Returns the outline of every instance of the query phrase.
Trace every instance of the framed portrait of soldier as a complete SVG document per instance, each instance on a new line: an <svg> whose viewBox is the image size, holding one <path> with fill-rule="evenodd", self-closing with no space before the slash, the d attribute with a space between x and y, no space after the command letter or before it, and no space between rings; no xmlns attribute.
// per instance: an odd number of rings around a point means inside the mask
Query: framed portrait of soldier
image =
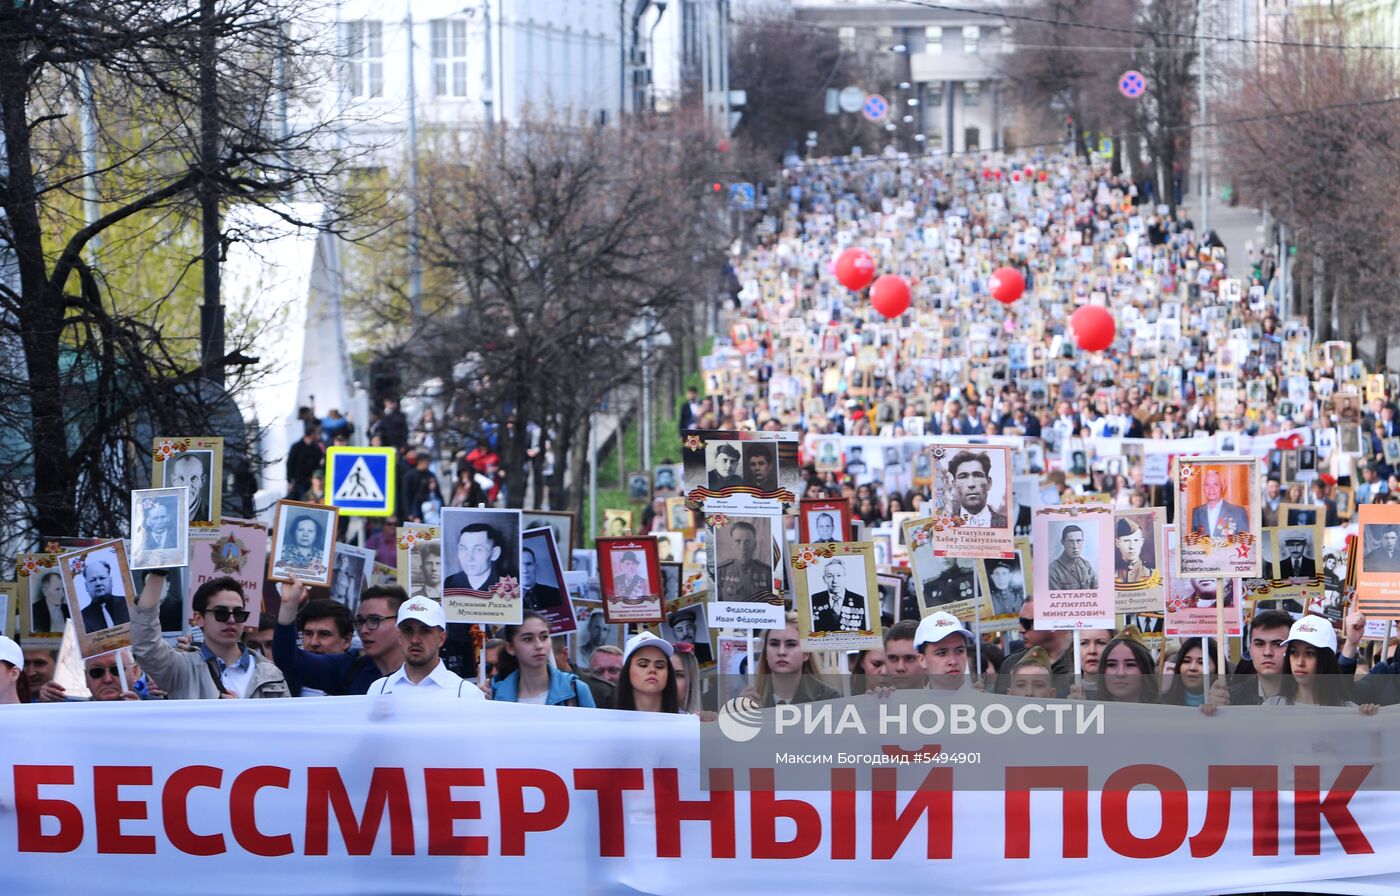
<svg viewBox="0 0 1400 896"><path fill-rule="evenodd" d="M1166 559L1165 535L1166 525L1164 508L1138 508L1115 510L1113 525L1113 577L1117 613L1161 612L1165 598L1167 571L1164 566Z"/></svg>
<svg viewBox="0 0 1400 896"><path fill-rule="evenodd" d="M1173 575L1187 577L1258 578L1262 569L1259 458L1217 457L1175 457L1176 508L1175 518L1180 538Z"/></svg>
<svg viewBox="0 0 1400 896"><path fill-rule="evenodd" d="M188 564L189 552L188 535L189 529L187 491L179 488L157 488L131 491L131 569L182 567Z"/></svg>
<svg viewBox="0 0 1400 896"><path fill-rule="evenodd" d="M687 506L684 498L678 497L665 498L665 511L668 531L689 532L696 528L694 512Z"/></svg>
<svg viewBox="0 0 1400 896"><path fill-rule="evenodd" d="M168 641L173 641L183 635L189 635L193 589L189 588L190 568L171 568L167 575L161 578L162 590L159 606L159 620L162 636ZM139 595L144 589L149 570L132 571L134 594Z"/></svg>
<svg viewBox="0 0 1400 896"><path fill-rule="evenodd" d="M152 488L185 488L189 525L197 529L217 529L221 517L222 499L224 439L220 437L159 437L153 441L153 462Z"/></svg>
<svg viewBox="0 0 1400 896"><path fill-rule="evenodd" d="M776 515L749 517L711 517L714 545L713 576L715 600L726 602L770 602L783 590L777 582L776 562L781 562L781 518Z"/></svg>
<svg viewBox="0 0 1400 896"><path fill-rule="evenodd" d="M692 508L711 513L747 515L788 511L795 512L801 472L798 466L798 435L792 432L686 430L682 435L682 458L687 501Z"/></svg>
<svg viewBox="0 0 1400 896"><path fill-rule="evenodd" d="M905 538L909 552L909 561L912 572L912 585L918 598L921 616L940 610L965 618L977 615L990 615L985 599L978 593L974 558L957 558L934 553L932 532L938 518L924 517L906 521L904 525Z"/></svg>
<svg viewBox="0 0 1400 896"><path fill-rule="evenodd" d="M353 617L357 611L362 591L368 586L376 552L369 548L337 542L330 586L330 598L347 607Z"/></svg>
<svg viewBox="0 0 1400 896"><path fill-rule="evenodd" d="M1012 496L1010 448L1002 446L935 444L928 449L935 468L934 485L934 505L931 517L939 522L927 530L932 539L932 550L935 555L967 558L1008 557L1014 555L1014 530L1015 514Z"/></svg>
<svg viewBox="0 0 1400 896"><path fill-rule="evenodd" d="M661 591L664 603L663 607L669 611L672 605L672 601L678 600L684 592L683 583L683 567L681 563L662 560L659 564L662 582Z"/></svg>
<svg viewBox="0 0 1400 896"><path fill-rule="evenodd" d="M561 553L569 552L578 546L574 512L563 511L523 510L522 515L522 529L550 528L553 532L556 546Z"/></svg>
<svg viewBox="0 0 1400 896"><path fill-rule="evenodd" d="M1113 629L1116 599L1114 576L1115 571L1114 516L1111 507L1095 505L1061 506L1037 509L1032 525L1032 546L1038 561L1034 568L1035 628L1046 630L1086 628Z"/></svg>
<svg viewBox="0 0 1400 896"><path fill-rule="evenodd" d="M835 542L852 541L850 503L842 499L802 499L798 516L798 540L803 543Z"/></svg>
<svg viewBox="0 0 1400 896"><path fill-rule="evenodd" d="M602 526L603 534L607 537L625 537L633 532L633 512L629 509L610 509L602 510Z"/></svg>
<svg viewBox="0 0 1400 896"><path fill-rule="evenodd" d="M309 585L330 587L338 519L338 510L334 507L319 504L281 500L274 507L274 522L267 579L271 581L290 582L295 579Z"/></svg>
<svg viewBox="0 0 1400 896"><path fill-rule="evenodd" d="M74 625L81 654L85 659L131 646L130 625L130 606L137 596L129 569L125 547L121 541L110 541L63 554L57 561L62 575L69 609L69 617Z"/></svg>
<svg viewBox="0 0 1400 896"><path fill-rule="evenodd" d="M1021 606L1032 593L1028 579L1030 548L1029 539L1016 539L1016 556L1009 559L998 557L976 561L977 573L977 585L984 596L983 606L987 606L987 617L981 621L984 631L994 631L1003 627L1008 630L1015 629L1021 616Z"/></svg>
<svg viewBox="0 0 1400 896"><path fill-rule="evenodd" d="M905 579L902 575L877 573L877 584L879 595L879 604L882 623L888 620L890 625L901 620L903 608L903 595Z"/></svg>
<svg viewBox="0 0 1400 896"><path fill-rule="evenodd" d="M24 647L56 648L61 641L70 612L62 573L58 564L59 553L25 553L16 557L16 581L19 586L19 636L15 639Z"/></svg>
<svg viewBox="0 0 1400 896"><path fill-rule="evenodd" d="M873 551L868 543L827 543L823 544L798 544L793 547L791 559L799 632L804 650L822 649L857 650L881 646L881 628L878 579Z"/></svg>
<svg viewBox="0 0 1400 896"><path fill-rule="evenodd" d="M666 618L660 625L660 636L676 645L687 644L694 650L698 661L703 664L713 661L710 633L706 613L706 596L704 592L698 592L668 601Z"/></svg>
<svg viewBox="0 0 1400 896"><path fill-rule="evenodd" d="M524 610L537 612L544 616L550 628L551 635L564 634L575 630L576 624L565 585L564 574L553 532L550 528L527 529L523 534L520 574L520 588Z"/></svg>
<svg viewBox="0 0 1400 896"><path fill-rule="evenodd" d="M652 485L652 497L665 498L672 498L681 495L683 480L683 464L663 464L656 467L654 471Z"/></svg>
<svg viewBox="0 0 1400 896"><path fill-rule="evenodd" d="M1278 517L1282 525L1293 526L1312 526L1326 522L1321 512L1324 509L1316 505L1308 504L1280 503L1278 507Z"/></svg>
<svg viewBox="0 0 1400 896"><path fill-rule="evenodd" d="M664 620L662 584L655 539L647 537L605 538L596 539L600 583L606 620L610 623L656 623Z"/></svg>
<svg viewBox="0 0 1400 896"><path fill-rule="evenodd" d="M398 578L411 598L419 597L440 602L443 578L442 571L442 527L418 523L406 523L398 526L396 539L397 559L396 565Z"/></svg>
<svg viewBox="0 0 1400 896"><path fill-rule="evenodd" d="M1383 454L1385 462L1389 465L1394 466L1400 466L1400 437L1387 437L1382 440Z"/></svg>
<svg viewBox="0 0 1400 896"><path fill-rule="evenodd" d="M607 623L602 601L587 596L587 582L573 580L575 574L569 573L570 580L567 584L571 592L571 606L576 628L571 636L573 644L573 661L576 668L588 669L597 648L608 645L621 649L624 643L624 626Z"/></svg>
<svg viewBox="0 0 1400 896"><path fill-rule="evenodd" d="M651 500L651 478L649 473L645 471L635 471L628 474L627 480L628 484L628 500L637 503L644 503Z"/></svg>
<svg viewBox="0 0 1400 896"><path fill-rule="evenodd" d="M520 510L473 508L444 508L442 512L443 606L447 620L451 622L477 622L495 624L519 624L522 617L520 582L522 543L522 514Z"/></svg>
<svg viewBox="0 0 1400 896"><path fill-rule="evenodd" d="M1279 608L1292 613L1302 613L1310 603L1322 598L1325 588L1324 525L1316 524L1305 526L1286 526L1272 527L1265 530L1265 578L1268 586L1265 594L1259 595L1257 587L1251 596L1257 601L1262 599L1277 602Z"/></svg>
<svg viewBox="0 0 1400 896"><path fill-rule="evenodd" d="M1353 488L1348 486L1337 486L1333 491L1333 498L1337 516L1342 520L1351 520L1355 514L1355 492Z"/></svg>
<svg viewBox="0 0 1400 896"><path fill-rule="evenodd" d="M1369 618L1400 620L1400 504L1362 504L1357 509L1359 528L1354 550L1359 551L1360 559L1356 565L1357 609Z"/></svg>

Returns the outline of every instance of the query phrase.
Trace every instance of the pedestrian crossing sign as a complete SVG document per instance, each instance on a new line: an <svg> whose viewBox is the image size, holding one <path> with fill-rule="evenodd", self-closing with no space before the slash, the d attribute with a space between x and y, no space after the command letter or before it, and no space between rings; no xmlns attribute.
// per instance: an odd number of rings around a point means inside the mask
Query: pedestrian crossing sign
<svg viewBox="0 0 1400 896"><path fill-rule="evenodd" d="M397 464L397 453L395 448L334 446L327 450L327 472L329 503L338 508L343 516L388 517L395 511L395 475Z"/></svg>

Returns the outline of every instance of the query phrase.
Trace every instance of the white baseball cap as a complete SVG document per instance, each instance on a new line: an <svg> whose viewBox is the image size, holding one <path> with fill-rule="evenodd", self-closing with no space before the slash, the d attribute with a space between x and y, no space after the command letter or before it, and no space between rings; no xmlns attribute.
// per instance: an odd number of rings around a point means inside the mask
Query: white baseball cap
<svg viewBox="0 0 1400 896"><path fill-rule="evenodd" d="M624 665L635 651L644 647L654 647L660 650L669 658L674 654L674 648L671 643L647 631L643 631L632 636L626 643L623 656Z"/></svg>
<svg viewBox="0 0 1400 896"><path fill-rule="evenodd" d="M0 660L8 662L22 671L24 667L24 657L23 652L18 643L8 637L0 636Z"/></svg>
<svg viewBox="0 0 1400 896"><path fill-rule="evenodd" d="M438 602L422 597L416 597L404 603L400 606L397 616L397 624L401 624L407 620L412 619L420 622L428 627L445 628L446 621L444 611Z"/></svg>
<svg viewBox="0 0 1400 896"><path fill-rule="evenodd" d="M966 629L956 617L949 613L940 611L932 614L922 619L917 627L914 642L915 652L920 652L925 643L936 643L954 634L961 634L970 639L974 636Z"/></svg>
<svg viewBox="0 0 1400 896"><path fill-rule="evenodd" d="M1289 636L1283 643L1287 644L1296 641L1303 642L1320 649L1324 648L1330 650L1335 654L1337 650L1337 633L1329 621L1316 615L1306 615L1291 626Z"/></svg>

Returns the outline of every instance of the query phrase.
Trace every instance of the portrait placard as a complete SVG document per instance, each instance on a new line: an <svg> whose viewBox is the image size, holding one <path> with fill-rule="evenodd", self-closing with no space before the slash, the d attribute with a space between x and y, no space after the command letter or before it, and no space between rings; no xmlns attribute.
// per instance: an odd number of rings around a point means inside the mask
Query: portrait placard
<svg viewBox="0 0 1400 896"><path fill-rule="evenodd" d="M713 514L757 515L782 510L797 512L797 494L801 480L801 470L798 464L798 435L793 432L687 430L682 433L682 453L685 493L689 507Z"/></svg>
<svg viewBox="0 0 1400 896"><path fill-rule="evenodd" d="M551 635L564 634L575 631L577 626L565 587L564 572L551 528L526 529L523 535L520 584L524 610L532 610L544 616L549 626Z"/></svg>
<svg viewBox="0 0 1400 896"><path fill-rule="evenodd" d="M979 558L1014 558L1014 520L1010 449L1004 446L935 444L928 449L934 465L934 504L931 516L935 523L927 530L932 538L932 550L935 556Z"/></svg>
<svg viewBox="0 0 1400 896"><path fill-rule="evenodd" d="M655 538L601 538L596 540L600 583L606 620L610 623L656 623L664 620L661 576Z"/></svg>
<svg viewBox="0 0 1400 896"><path fill-rule="evenodd" d="M183 488L158 488L131 491L131 568L135 570L187 566L189 559L189 545L188 490Z"/></svg>
<svg viewBox="0 0 1400 896"><path fill-rule="evenodd" d="M985 598L983 605L988 607L989 616L980 620L982 631L1019 631L1019 616L1023 603L1033 595L1032 580L1028 573L1032 570L1030 542L1029 538L1018 538L1016 555L1013 559L994 558L975 561L980 592Z"/></svg>
<svg viewBox="0 0 1400 896"><path fill-rule="evenodd" d="M1189 578L1172 576L1169 580L1169 588L1165 614L1165 634L1166 638L1191 637L1216 637L1218 629L1216 603L1222 601L1227 636L1239 636L1242 630L1242 601L1236 597L1236 579Z"/></svg>
<svg viewBox="0 0 1400 896"><path fill-rule="evenodd" d="M1059 506L1037 509L1032 528L1033 555L1037 560L1034 570L1035 628L1043 630L1090 628L1113 629L1117 594L1114 582L1114 516L1111 508L1097 505Z"/></svg>
<svg viewBox="0 0 1400 896"><path fill-rule="evenodd" d="M80 654L86 659L131 646L130 623L130 605L137 597L127 562L125 546L121 541L111 541L60 555L58 562L62 575L69 608L69 615L74 624Z"/></svg>
<svg viewBox="0 0 1400 896"><path fill-rule="evenodd" d="M651 474L646 471L634 471L627 474L628 499L633 502L644 503L651 501L652 493Z"/></svg>
<svg viewBox="0 0 1400 896"><path fill-rule="evenodd" d="M1278 507L1278 518L1281 525L1296 526L1312 526L1325 523L1325 519L1321 511L1324 509L1317 505L1309 504L1280 503Z"/></svg>
<svg viewBox="0 0 1400 896"><path fill-rule="evenodd" d="M686 500L682 497L665 498L665 507L667 526L668 530L684 532L693 532L696 527L694 513L686 504Z"/></svg>
<svg viewBox="0 0 1400 896"><path fill-rule="evenodd" d="M722 603L781 602L782 586L782 517L777 514L741 517L717 514L709 517L712 540L714 599Z"/></svg>
<svg viewBox="0 0 1400 896"><path fill-rule="evenodd" d="M523 530L542 528L549 528L553 531L556 548L563 554L571 551L578 546L574 512L561 511L524 510L522 520Z"/></svg>
<svg viewBox="0 0 1400 896"><path fill-rule="evenodd" d="M1184 578L1211 578L1220 577L1259 578L1261 573L1262 560L1260 547L1261 515L1259 460L1253 457L1176 457L1176 501L1175 516L1180 537L1173 576Z"/></svg>
<svg viewBox="0 0 1400 896"><path fill-rule="evenodd" d="M1400 620L1400 504L1363 504L1358 507L1359 533L1354 543L1361 556L1356 572L1357 592L1357 609L1369 618Z"/></svg>
<svg viewBox="0 0 1400 896"><path fill-rule="evenodd" d="M1290 612L1302 612L1310 602L1321 600L1324 595L1324 528L1320 523L1309 526L1278 526L1265 530L1266 566L1263 577L1267 582L1264 588L1255 587L1247 596L1257 600L1281 601L1280 608Z"/></svg>
<svg viewBox="0 0 1400 896"><path fill-rule="evenodd" d="M842 441L840 436L827 435L811 438L812 454L812 462L816 471L820 473L841 472L843 468Z"/></svg>
<svg viewBox="0 0 1400 896"><path fill-rule="evenodd" d="M520 510L469 508L444 508L442 512L442 603L448 622L475 622L497 624L519 624L522 617L522 604L518 577L521 565L522 541L522 514Z"/></svg>
<svg viewBox="0 0 1400 896"><path fill-rule="evenodd" d="M268 563L269 542L267 528L259 521L225 517L221 519L213 538L201 539L191 544L188 589L191 594L204 583L223 576L231 576L239 582L248 601L247 608L254 618L262 610L262 594Z"/></svg>
<svg viewBox="0 0 1400 896"><path fill-rule="evenodd" d="M851 514L849 502L839 499L802 499L798 516L798 540L803 543L840 542L851 540Z"/></svg>
<svg viewBox="0 0 1400 896"><path fill-rule="evenodd" d="M410 522L399 526L396 535L396 558L397 578L411 598L418 597L441 602L442 593L442 527Z"/></svg>
<svg viewBox="0 0 1400 896"><path fill-rule="evenodd" d="M933 528L939 524L939 518L924 517L905 521L904 527L905 540L908 547L914 587L918 598L921 616L937 611L949 612L961 618L970 618L975 615L990 616L990 608L983 594L978 593L974 558L958 558L935 554L932 547L934 542Z"/></svg>
<svg viewBox="0 0 1400 896"><path fill-rule="evenodd" d="M159 606L159 621L162 635L168 642L190 633L190 619L192 608L193 589L189 588L190 568L171 568L162 579L162 591ZM132 572L134 594L139 595L144 589L149 569Z"/></svg>
<svg viewBox="0 0 1400 896"><path fill-rule="evenodd" d="M804 650L857 650L882 646L877 572L872 546L868 543L847 543L800 544L793 546L791 562L795 592L799 632Z"/></svg>
<svg viewBox="0 0 1400 896"><path fill-rule="evenodd" d="M1166 593L1165 508L1120 509L1114 513L1114 582L1117 612L1124 614L1147 612L1162 612Z"/></svg>
<svg viewBox="0 0 1400 896"><path fill-rule="evenodd" d="M186 488L187 516L190 526L197 529L217 530L221 519L224 441L223 437L158 437L153 442L153 459L152 488Z"/></svg>
<svg viewBox="0 0 1400 896"><path fill-rule="evenodd" d="M621 649L624 643L624 626L608 624L601 600L587 595L589 590L587 577L578 573L566 572L566 587L570 592L570 604L576 627L575 632L570 636L573 641L573 661L576 668L588 669L592 662L593 654L599 646L610 645Z"/></svg>
<svg viewBox="0 0 1400 896"><path fill-rule="evenodd" d="M633 530L633 512L628 509L607 508L602 511L602 531L605 537L624 537L630 535Z"/></svg>
<svg viewBox="0 0 1400 896"><path fill-rule="evenodd" d="M681 563L684 555L684 536L682 532L654 531L650 534L658 541L658 558L661 563Z"/></svg>
<svg viewBox="0 0 1400 896"><path fill-rule="evenodd" d="M659 498L670 498L680 496L683 487L684 473L683 464L663 464L655 467L652 484L652 496Z"/></svg>
<svg viewBox="0 0 1400 896"><path fill-rule="evenodd" d="M678 646L689 645L694 651L698 662L704 666L713 663L710 630L706 619L707 595L703 591L677 597L666 603L666 619L660 624L660 637Z"/></svg>
<svg viewBox="0 0 1400 896"><path fill-rule="evenodd" d="M308 585L330 586L338 518L337 508L319 504L281 500L274 507L274 524L267 579L272 581L291 582L294 578Z"/></svg>
<svg viewBox="0 0 1400 896"><path fill-rule="evenodd" d="M19 602L18 598L19 592L18 583L12 582L0 582L0 636L8 637L14 639L17 632L17 623Z"/></svg>
<svg viewBox="0 0 1400 896"><path fill-rule="evenodd" d="M353 617L357 611L362 592L369 583L370 576L375 559L375 551L364 547L342 543L336 543L329 598L347 607Z"/></svg>
<svg viewBox="0 0 1400 896"><path fill-rule="evenodd" d="M22 647L57 648L62 639L70 612L62 574L58 564L59 553L29 553L18 555L16 561L16 581L20 588L18 640Z"/></svg>

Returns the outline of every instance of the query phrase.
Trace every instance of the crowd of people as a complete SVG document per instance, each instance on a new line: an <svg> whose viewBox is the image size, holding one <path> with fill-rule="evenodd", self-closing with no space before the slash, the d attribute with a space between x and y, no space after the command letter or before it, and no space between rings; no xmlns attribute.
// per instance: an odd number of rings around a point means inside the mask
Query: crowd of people
<svg viewBox="0 0 1400 896"><path fill-rule="evenodd" d="M1219 244L1180 213L1140 203L1132 183L1095 162L1055 155L992 163L966 158L847 160L789 170L736 274L744 285L725 345L706 362L706 396L692 389L681 411L683 429L800 430L807 446L813 437L1018 436L1058 495L1102 495L1117 508L1166 504L1164 492L1145 483L1144 463L1123 444L1136 439L1202 439L1222 450L1240 439L1303 431L1316 454L1309 471L1270 458L1265 512L1287 502L1316 505L1332 527L1357 503L1400 500L1400 437L1389 376L1368 372L1344 345L1315 346L1304 322L1282 318L1269 263L1252 257L1248 275L1231 280ZM885 620L882 646L839 657L803 649L795 613L780 628L758 633L755 657L730 670L701 669L693 643L637 629L620 646L598 645L582 669L542 615L525 611L522 622L483 633L477 677L459 677L440 659L447 627L441 606L390 584L366 588L355 611L287 584L276 614L250 619L247 596L234 578L206 582L192 595L197 644L167 644L158 619L162 572L151 572L132 614L132 651L89 660L85 668L94 700L207 699L393 694L671 713L711 713L728 693L709 671L744 674L744 695L766 706L909 688L976 688L1014 697L1079 699L1199 707L1275 704L1374 707L1400 702L1400 663L1389 648L1374 657L1362 646L1366 618L1351 612L1341 621L1261 607L1251 620L1237 661L1213 639L1190 638L1154 650L1133 626L1072 632L1036 629L1032 598L1021 604L1019 638L980 638L949 613ZM500 460L486 443L446 456L431 409L413 427L393 400L368 425L370 443L398 447L402 460L399 512L366 542L392 565L393 527L400 520L432 523L442 508L502 502ZM805 497L845 499L855 518L873 526L928 504L930 490L850 466L822 471L804 454ZM914 306L902 320L884 321L835 281L828 266L839 248L861 244L914 287ZM307 412L304 438L286 458L290 497L325 501L325 443L347 444L354 426L336 411L322 420ZM68 701L53 677L56 654L0 638L0 703ZM1076 353L1067 328L1068 311L1088 301L1109 304L1117 318L1118 342L1101 356ZM988 297L987 275L1004 264L1020 268L1028 284L1022 300L1005 308ZM665 530L673 523L662 503L648 503L641 530ZM1354 389L1367 397L1354 408L1331 397Z"/></svg>

